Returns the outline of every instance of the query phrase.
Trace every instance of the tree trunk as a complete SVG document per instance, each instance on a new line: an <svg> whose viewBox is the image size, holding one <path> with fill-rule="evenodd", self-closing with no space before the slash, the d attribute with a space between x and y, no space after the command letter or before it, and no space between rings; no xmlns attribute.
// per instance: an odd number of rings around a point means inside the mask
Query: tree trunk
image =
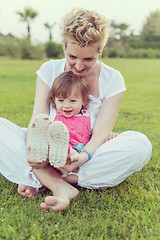
<svg viewBox="0 0 160 240"><path fill-rule="evenodd" d="M28 34L28 38L30 41L30 27L29 22L27 28Z"/></svg>
<svg viewBox="0 0 160 240"><path fill-rule="evenodd" d="M52 34L50 30L49 37L50 41L52 41Z"/></svg>

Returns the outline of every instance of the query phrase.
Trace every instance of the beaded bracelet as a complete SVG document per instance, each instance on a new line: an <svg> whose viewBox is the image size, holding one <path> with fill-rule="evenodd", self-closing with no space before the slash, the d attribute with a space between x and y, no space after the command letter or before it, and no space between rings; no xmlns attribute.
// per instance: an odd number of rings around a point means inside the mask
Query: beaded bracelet
<svg viewBox="0 0 160 240"><path fill-rule="evenodd" d="M83 153L83 151L87 153L89 157L88 161L89 160L91 160L91 156L92 157L90 152L86 149L82 149L81 153L82 151Z"/></svg>

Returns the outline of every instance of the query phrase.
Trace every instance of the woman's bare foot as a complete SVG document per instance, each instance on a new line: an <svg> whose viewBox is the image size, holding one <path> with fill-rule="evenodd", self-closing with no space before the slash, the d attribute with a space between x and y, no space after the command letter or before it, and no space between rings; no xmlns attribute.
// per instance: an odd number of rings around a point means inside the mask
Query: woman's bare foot
<svg viewBox="0 0 160 240"><path fill-rule="evenodd" d="M52 210L54 212L59 212L64 210L69 207L70 201L68 199L62 198L52 196L48 196L45 198L45 202L40 205L42 210Z"/></svg>
<svg viewBox="0 0 160 240"><path fill-rule="evenodd" d="M18 190L18 192L21 196L31 198L35 198L36 194L36 189L35 188L20 184L18 186L17 192Z"/></svg>
<svg viewBox="0 0 160 240"><path fill-rule="evenodd" d="M70 185L66 186L68 187L64 186L63 190L61 187L59 194L58 192L53 196L48 196L45 198L45 202L40 205L42 210L52 210L54 212L59 212L65 210L69 205L72 199L73 199L78 196L79 192L77 189Z"/></svg>

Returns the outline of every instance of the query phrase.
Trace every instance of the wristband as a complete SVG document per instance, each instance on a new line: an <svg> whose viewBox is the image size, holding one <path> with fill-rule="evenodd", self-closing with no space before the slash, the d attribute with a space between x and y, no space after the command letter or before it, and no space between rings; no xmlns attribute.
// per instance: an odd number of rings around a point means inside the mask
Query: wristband
<svg viewBox="0 0 160 240"><path fill-rule="evenodd" d="M83 153L83 151L87 153L89 157L88 161L89 160L91 160L91 156L92 157L90 152L86 149L82 149L81 153L82 151Z"/></svg>

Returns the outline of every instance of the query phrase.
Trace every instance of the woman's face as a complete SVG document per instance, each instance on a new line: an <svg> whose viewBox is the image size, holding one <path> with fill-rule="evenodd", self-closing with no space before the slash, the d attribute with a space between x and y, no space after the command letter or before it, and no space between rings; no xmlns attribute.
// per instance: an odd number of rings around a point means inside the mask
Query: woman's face
<svg viewBox="0 0 160 240"><path fill-rule="evenodd" d="M93 46L81 47L73 43L67 43L66 49L64 51L67 63L66 66L66 70L70 70L75 74L81 77L85 77L91 74L93 69L95 66L96 62L100 55L99 51L98 53L98 48L97 46Z"/></svg>

